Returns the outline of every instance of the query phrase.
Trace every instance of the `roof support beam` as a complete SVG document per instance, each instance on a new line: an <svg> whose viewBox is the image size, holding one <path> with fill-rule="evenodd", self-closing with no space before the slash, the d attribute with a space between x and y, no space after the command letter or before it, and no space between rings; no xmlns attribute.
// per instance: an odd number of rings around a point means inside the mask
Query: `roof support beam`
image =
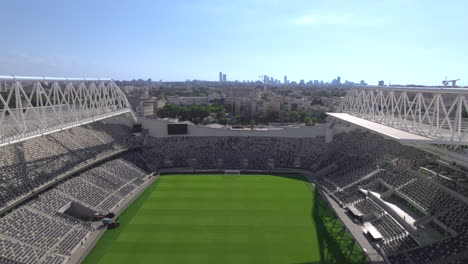
<svg viewBox="0 0 468 264"><path fill-rule="evenodd" d="M111 79L105 78L63 78L0 76L0 122L0 146L25 140L29 138L47 134L91 122L126 113L130 114L136 122L136 118L125 95Z"/></svg>

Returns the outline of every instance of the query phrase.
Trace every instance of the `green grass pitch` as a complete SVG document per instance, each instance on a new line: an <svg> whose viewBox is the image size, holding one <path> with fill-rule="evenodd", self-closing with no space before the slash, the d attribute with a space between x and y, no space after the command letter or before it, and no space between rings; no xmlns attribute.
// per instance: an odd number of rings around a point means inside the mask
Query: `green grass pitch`
<svg viewBox="0 0 468 264"><path fill-rule="evenodd" d="M154 183L129 207L120 216L121 227L106 232L83 262L89 264L113 264L160 263L164 264L187 263L193 264L246 263L258 264L263 263L299 264L320 263L367 263L365 256L313 186L300 176L242 175L163 175Z"/></svg>

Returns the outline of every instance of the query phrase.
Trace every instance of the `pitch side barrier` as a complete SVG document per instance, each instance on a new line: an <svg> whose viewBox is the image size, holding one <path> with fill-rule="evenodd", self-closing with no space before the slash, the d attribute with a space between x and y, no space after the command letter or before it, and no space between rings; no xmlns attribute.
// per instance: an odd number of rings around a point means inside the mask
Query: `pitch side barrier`
<svg viewBox="0 0 468 264"><path fill-rule="evenodd" d="M310 171L302 169L288 168L274 168L276 169L265 170L243 169L238 169L240 172L240 174L281 174L283 175L288 174L293 175L297 175L298 173L303 174L303 176L307 175L307 177L314 177L314 173ZM226 170L222 169L194 169L190 167L185 167L183 168L169 168L161 169L157 172L162 175L181 174L224 174Z"/></svg>
<svg viewBox="0 0 468 264"><path fill-rule="evenodd" d="M158 175L169 175L192 174L196 175L211 174L223 174L224 176L225 171L223 170L194 170L196 171L190 170L175 170L167 171L161 170ZM306 176L301 173L297 172L286 171L282 172L275 171L271 171L245 170L241 170L240 173L242 175L247 175L252 174L263 175L284 176L298 176L296 175L304 176ZM308 180L307 176L305 178Z"/></svg>

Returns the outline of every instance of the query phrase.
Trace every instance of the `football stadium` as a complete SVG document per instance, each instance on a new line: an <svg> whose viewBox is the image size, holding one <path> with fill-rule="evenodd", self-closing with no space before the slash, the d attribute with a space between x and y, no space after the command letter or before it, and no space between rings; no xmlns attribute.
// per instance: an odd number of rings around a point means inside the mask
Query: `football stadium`
<svg viewBox="0 0 468 264"><path fill-rule="evenodd" d="M0 99L0 263L55 264L96 263L373 263L468 263L468 162L465 138L467 127L465 89L434 90L414 88L359 87L349 90L336 113L329 113L329 121L324 125L287 127L273 130L229 130L154 119L136 118L122 90L110 79L3 77Z"/></svg>

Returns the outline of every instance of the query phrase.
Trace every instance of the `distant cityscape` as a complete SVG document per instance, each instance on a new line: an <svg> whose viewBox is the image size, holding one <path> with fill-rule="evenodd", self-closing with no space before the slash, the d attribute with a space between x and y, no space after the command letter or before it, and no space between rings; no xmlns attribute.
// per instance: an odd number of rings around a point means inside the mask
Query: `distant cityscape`
<svg viewBox="0 0 468 264"><path fill-rule="evenodd" d="M151 79L144 80L116 81L126 95L132 107L139 117L152 118L174 118L203 125L244 125L252 122L256 124L287 123L300 123L306 125L312 125L326 122L326 112L334 111L338 107L340 100L345 94L348 89L354 86L400 86L421 87L425 86L411 84L399 85L381 80L374 84L368 84L364 79L357 82L343 80L340 75L330 81L301 79L297 81L290 80L286 74L282 80L268 75L259 75L257 80L230 80L227 72L218 72L218 81L190 80L183 82L156 82ZM442 85L432 87L456 87L456 80L444 79Z"/></svg>
<svg viewBox="0 0 468 264"><path fill-rule="evenodd" d="M218 82L195 81L179 82L154 82L150 80L116 81L126 95L132 107L139 117L152 118L176 118L182 121L189 121L196 124L205 125L244 125L253 123L265 125L275 123L293 123L311 126L326 121L326 112L335 110L342 96L346 93L345 85L339 85L340 81L339 77L329 84L322 82L324 86L316 87L308 86L304 81L293 87L294 82L287 81L287 86L281 84L277 85L279 81L267 76L261 80L245 82L228 81L226 73L220 72Z"/></svg>
<svg viewBox="0 0 468 264"><path fill-rule="evenodd" d="M251 83L262 82L269 85L281 85L279 84L288 85L309 85L309 86L313 85L317 86L324 85L346 85L350 86L357 85L368 85L364 80L360 80L358 83L346 80L342 83L340 75L334 79L330 82L325 82L322 80L308 80L306 83L305 79L301 79L298 81L292 81L288 79L287 75L284 75L283 82L279 79L266 75L260 75L258 80L243 80L242 83ZM219 82L224 83L228 82L227 74L219 71ZM378 85L384 85L384 81L379 81ZM242 81L237 80L231 82L237 83Z"/></svg>
<svg viewBox="0 0 468 264"><path fill-rule="evenodd" d="M203 83L213 85L238 85L243 86L256 85L260 84L275 87L317 87L321 86L326 87L330 87L343 88L355 86L395 86L418 87L437 87L468 88L468 86L459 85L460 79L447 79L447 77L438 84L430 85L424 85L412 83L403 84L395 83L391 81L385 82L384 80L380 80L374 83L369 83L364 80L357 82L346 80L342 81L341 75L330 81L318 80L319 79L313 80L299 79L298 81L290 80L286 74L280 81L280 79L267 75L259 75L256 80L231 80L227 73L219 72L218 76L216 81L199 79L186 79L185 83L196 83L200 84ZM135 85L139 86L152 85L159 85L165 83L183 83L184 81L162 81L164 80L155 81L150 78L146 80L140 79L115 81L121 85Z"/></svg>

